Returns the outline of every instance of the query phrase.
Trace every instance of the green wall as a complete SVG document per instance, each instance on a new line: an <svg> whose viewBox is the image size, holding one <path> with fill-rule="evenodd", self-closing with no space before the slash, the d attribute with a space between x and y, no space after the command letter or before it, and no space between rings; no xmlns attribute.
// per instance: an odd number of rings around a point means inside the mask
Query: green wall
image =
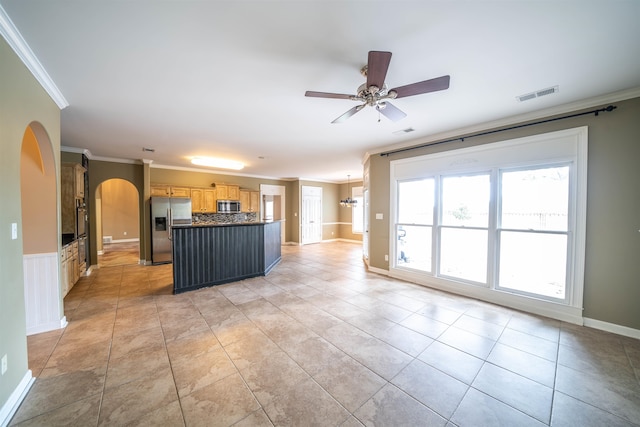
<svg viewBox="0 0 640 427"><path fill-rule="evenodd" d="M640 252L640 168L637 163L640 158L640 98L612 103L618 107L614 112L581 116L499 133L415 150L386 157L372 155L367 161L370 171L370 266L388 271L388 263L383 257L389 252L389 216L390 182L389 175L390 161L460 148L588 125L588 189L585 284L584 289L584 317L640 330L640 310L637 305L640 300L640 264L637 259ZM375 220L375 213L383 213L383 220Z"/></svg>
<svg viewBox="0 0 640 427"><path fill-rule="evenodd" d="M60 203L59 167L60 163L60 110L7 44L4 39L0 38L0 175L2 183L0 187L0 198L2 205L0 212L0 325L0 357L7 355L8 370L0 379L0 408L3 408L28 372L25 305L24 296L22 229L20 173L20 164L22 140L26 129L32 122L41 124L49 138L55 160L57 201L58 207ZM18 227L18 239L11 240L11 223L16 223ZM58 215L57 230L51 230L56 236L60 244L60 221Z"/></svg>

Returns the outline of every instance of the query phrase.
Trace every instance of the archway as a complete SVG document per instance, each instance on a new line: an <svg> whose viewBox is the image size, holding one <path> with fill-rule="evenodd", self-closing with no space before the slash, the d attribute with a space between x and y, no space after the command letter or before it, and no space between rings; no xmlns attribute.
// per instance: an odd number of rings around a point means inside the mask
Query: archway
<svg viewBox="0 0 640 427"><path fill-rule="evenodd" d="M96 234L98 254L98 265L101 267L119 265L140 264L140 220L139 193L136 187L129 181L118 178L112 178L103 182L98 186L95 194L96 200Z"/></svg>
<svg viewBox="0 0 640 427"><path fill-rule="evenodd" d="M60 262L59 249L57 195L57 175L53 151L50 139L46 131L40 123L32 122L25 131L21 147L20 172L22 220L24 282L27 335L58 329L66 325L61 294L59 267Z"/></svg>

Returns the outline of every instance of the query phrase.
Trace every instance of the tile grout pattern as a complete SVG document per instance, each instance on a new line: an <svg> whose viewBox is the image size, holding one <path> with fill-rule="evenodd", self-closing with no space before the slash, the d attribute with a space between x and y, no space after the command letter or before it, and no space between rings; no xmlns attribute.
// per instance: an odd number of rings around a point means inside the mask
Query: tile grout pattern
<svg viewBox="0 0 640 427"><path fill-rule="evenodd" d="M107 266L80 280L65 299L65 312L70 324L64 329L28 337L29 365L37 379L10 425L191 425L241 426L302 425L535 426L640 425L640 341L531 315L366 272L358 244L336 242L298 247L283 246L283 261L267 276L172 296L171 266Z"/></svg>

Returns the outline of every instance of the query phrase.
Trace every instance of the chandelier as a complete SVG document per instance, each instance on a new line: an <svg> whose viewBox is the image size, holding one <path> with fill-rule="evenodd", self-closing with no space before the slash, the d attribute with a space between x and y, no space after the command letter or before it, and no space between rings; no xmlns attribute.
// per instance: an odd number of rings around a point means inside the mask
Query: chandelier
<svg viewBox="0 0 640 427"><path fill-rule="evenodd" d="M340 200L340 205L343 207L350 207L348 208L355 207L357 204L357 200L352 199L350 195L348 195L346 199ZM348 194L350 194L351 193L350 188L350 175L348 175Z"/></svg>

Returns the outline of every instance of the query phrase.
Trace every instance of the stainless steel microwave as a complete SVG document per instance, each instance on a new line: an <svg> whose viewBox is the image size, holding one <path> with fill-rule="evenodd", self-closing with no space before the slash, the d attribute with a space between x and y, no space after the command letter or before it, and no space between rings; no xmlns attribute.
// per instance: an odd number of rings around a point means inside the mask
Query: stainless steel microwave
<svg viewBox="0 0 640 427"><path fill-rule="evenodd" d="M226 200L217 200L217 213L241 213L241 206L240 201Z"/></svg>

